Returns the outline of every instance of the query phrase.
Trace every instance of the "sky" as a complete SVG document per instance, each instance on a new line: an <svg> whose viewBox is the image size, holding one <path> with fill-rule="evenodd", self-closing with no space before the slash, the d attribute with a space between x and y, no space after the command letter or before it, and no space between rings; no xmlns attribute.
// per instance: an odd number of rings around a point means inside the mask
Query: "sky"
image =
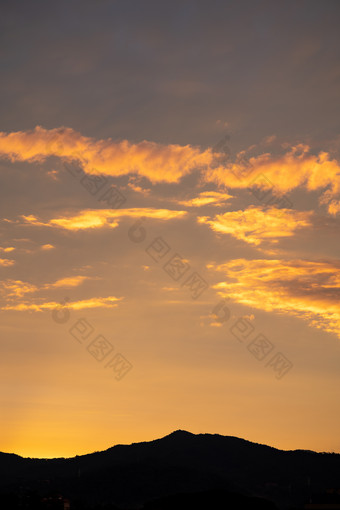
<svg viewBox="0 0 340 510"><path fill-rule="evenodd" d="M305 449L340 453L340 259L340 60L340 2L331 0L239 1L63 0L59 2L4 0L0 8L0 181L0 281L1 403L0 450L28 457L67 457L102 450L114 445L153 440L177 429L234 436L284 449Z"/></svg>

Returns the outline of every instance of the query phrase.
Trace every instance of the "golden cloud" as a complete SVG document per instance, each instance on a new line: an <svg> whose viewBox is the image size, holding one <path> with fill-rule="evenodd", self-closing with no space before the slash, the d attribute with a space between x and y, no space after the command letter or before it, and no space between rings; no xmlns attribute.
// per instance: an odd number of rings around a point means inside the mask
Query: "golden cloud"
<svg viewBox="0 0 340 510"><path fill-rule="evenodd" d="M340 211L340 201L335 200L331 200L329 204L328 209L329 213L334 216L338 214Z"/></svg>
<svg viewBox="0 0 340 510"><path fill-rule="evenodd" d="M18 280L7 279L7 280L0 282L0 290L1 294L6 296L6 298L18 297L22 297L24 294L38 291L39 289L38 287L32 284Z"/></svg>
<svg viewBox="0 0 340 510"><path fill-rule="evenodd" d="M46 287L44 288L50 288L69 287L74 287L78 286L84 282L86 280L93 279L95 279L90 277L84 276L72 276L74 277L69 277L63 278L58 280L52 284L44 286Z"/></svg>
<svg viewBox="0 0 340 510"><path fill-rule="evenodd" d="M20 280L16 280L8 279L0 282L0 293L7 298L22 297L24 294L38 292L38 291L56 288L64 288L75 287L81 285L85 280L89 280L98 279L95 277L91 277L79 275L80 276L75 276L67 277L60 279L52 283L50 283L39 286L26 282Z"/></svg>
<svg viewBox="0 0 340 510"><path fill-rule="evenodd" d="M117 301L119 301L123 298L118 298L113 296L109 296L104 298L91 298L86 300L82 300L71 302L67 302L67 308L75 310L79 310L93 308L113 308L118 306ZM51 301L53 302L37 303L22 302L14 305L10 304L2 307L0 307L0 310L27 311L36 311L57 310L61 307L60 303L55 302Z"/></svg>
<svg viewBox="0 0 340 510"><path fill-rule="evenodd" d="M277 156L267 153L248 158L245 157L245 151L240 152L237 156L235 162L229 164L207 169L205 176L206 181L212 181L230 188L251 188L256 186L262 189L272 189L275 194L283 194L301 186L310 191L326 189L320 200L321 203L328 203L340 193L340 166L338 161L331 158L329 153L322 151L315 155L310 153L310 147L304 144L299 144L290 148L282 155ZM329 205L328 211L332 214L336 214L339 210L338 202Z"/></svg>
<svg viewBox="0 0 340 510"><path fill-rule="evenodd" d="M15 264L15 261L10 259L6 259L0 258L0 266L7 267L11 266Z"/></svg>
<svg viewBox="0 0 340 510"><path fill-rule="evenodd" d="M177 202L181 205L192 207L199 207L207 205L221 206L228 200L232 198L232 196L226 193L219 192L213 191L206 191L201 193L196 197L191 199Z"/></svg>
<svg viewBox="0 0 340 510"><path fill-rule="evenodd" d="M299 144L286 148L285 154L275 155L268 152L247 159L245 150L238 153L234 162L225 161L225 155L209 148L205 150L189 145L168 144L164 145L148 141L143 141L135 144L128 141L98 140L84 136L70 128L63 127L48 130L38 126L34 130L8 133L0 131L0 156L15 161L41 162L52 156L56 156L67 162L76 161L88 174L95 173L116 177L127 175L147 178L153 183L165 182L170 183L178 182L182 177L196 170L202 171L206 182L214 182L232 189L241 188L245 189L256 185L263 190L273 186L276 194L283 194L302 186L309 191L324 190L319 202L329 204L328 211L334 215L340 211L339 200L335 200L340 193L340 164L327 152L321 151L317 154L311 154L309 145ZM199 200L189 205L200 205L203 203Z"/></svg>
<svg viewBox="0 0 340 510"><path fill-rule="evenodd" d="M300 317L309 321L310 325L334 333L340 337L340 262L311 261L303 260L255 260L237 259L218 266L209 265L209 267L223 272L227 280L219 283L214 286L221 296L231 298L237 302L258 309L273 312L285 313Z"/></svg>
<svg viewBox="0 0 340 510"><path fill-rule="evenodd" d="M207 224L216 232L231 235L236 238L257 246L266 241L273 243L278 243L278 238L285 237L292 237L297 229L311 226L310 218L313 212L302 212L286 209L278 209L273 207L266 209L263 207L249 207L248 209L228 212L217 215L212 219L208 217L198 217L198 223Z"/></svg>
<svg viewBox="0 0 340 510"><path fill-rule="evenodd" d="M63 288L76 287L80 285L86 280L99 279L96 277L78 276L66 277L58 280L52 283L49 283L39 286L19 280L14 280L8 279L4 281L0 282L0 294L7 303L0 307L0 310L31 311L38 311L51 310L60 308L61 304L53 301L43 301L43 298L35 298L30 301L21 299L26 295L57 288ZM124 298L119 297L109 296L107 297L97 297L71 302L67 302L67 307L71 309L77 310L89 308L111 308L117 306L117 302Z"/></svg>
<svg viewBox="0 0 340 510"><path fill-rule="evenodd" d="M57 156L66 160L79 162L87 173L97 172L104 175L119 176L134 174L148 178L152 182L176 182L183 176L194 170L207 166L213 161L213 155L211 149L203 151L190 145L181 146L176 144L166 145L145 141L134 144L125 140L116 142L111 139L97 140L84 136L70 128L65 127L48 130L38 126L34 129L26 132L22 131L10 133L0 132L0 156L8 158L12 161L20 161L41 162L51 156Z"/></svg>
<svg viewBox="0 0 340 510"><path fill-rule="evenodd" d="M42 251L47 251L51 250L55 248L56 247L51 244L45 244L43 245L39 245L33 249L29 249L21 247L0 247L0 252L9 253L15 251L21 253L28 253L30 254L41 250ZM31 243L31 244L35 243L33 241L26 239L21 240L19 239L13 239L13 241L18 241L18 242L22 241ZM24 218L29 218L29 222L34 220L35 217L31 215ZM16 219L15 223L20 223L20 221ZM15 262L11 260L12 264Z"/></svg>
<svg viewBox="0 0 340 510"><path fill-rule="evenodd" d="M47 222L40 221L36 216L32 215L22 217L26 223L37 226L58 227L70 230L76 230L107 227L114 228L118 226L120 218L124 217L141 218L139 217L151 218L161 220L169 220L183 217L188 212L165 209L139 208L131 208L129 209L106 209L84 210L75 215L64 216L64 217L52 219Z"/></svg>
<svg viewBox="0 0 340 510"><path fill-rule="evenodd" d="M0 247L0 251L5 252L10 252L15 250L15 248L13 247L9 247L3 248L5 247Z"/></svg>

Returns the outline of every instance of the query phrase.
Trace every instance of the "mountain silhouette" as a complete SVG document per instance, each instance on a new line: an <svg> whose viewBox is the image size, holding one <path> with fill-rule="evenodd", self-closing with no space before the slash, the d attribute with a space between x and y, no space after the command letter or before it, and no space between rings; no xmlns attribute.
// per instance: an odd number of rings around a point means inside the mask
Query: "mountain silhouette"
<svg viewBox="0 0 340 510"><path fill-rule="evenodd" d="M193 434L186 431L178 430L160 439L128 445L117 445L105 451L70 458L44 459L23 458L14 454L0 453L0 501L6 502L6 508L68 508L66 500L70 501L71 509L100 508L143 508L151 510L174 508L253 508L257 509L284 508L303 508L303 504L313 498L340 487L340 454L315 452L302 450L284 451L235 437L212 434ZM220 497L224 502L223 506L216 504Z"/></svg>

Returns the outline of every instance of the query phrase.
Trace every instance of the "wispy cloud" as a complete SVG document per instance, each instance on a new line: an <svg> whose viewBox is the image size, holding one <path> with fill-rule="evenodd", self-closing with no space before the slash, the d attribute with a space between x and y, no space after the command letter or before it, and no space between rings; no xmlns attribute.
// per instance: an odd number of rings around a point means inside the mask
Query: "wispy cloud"
<svg viewBox="0 0 340 510"><path fill-rule="evenodd" d="M80 275L75 275L77 276L72 276L63 278L51 283L47 283L39 286L31 283L20 280L7 279L0 282L0 294L6 298L21 297L28 293L32 293L44 290L52 289L57 288L67 288L76 287L82 284L86 280L91 280L98 279L98 277L92 277Z"/></svg>
<svg viewBox="0 0 340 510"><path fill-rule="evenodd" d="M0 258L0 266L7 267L11 266L15 264L15 261L10 259L6 259Z"/></svg>
<svg viewBox="0 0 340 510"><path fill-rule="evenodd" d="M60 307L60 303L53 301L38 294L42 292L60 288L72 288L80 286L86 280L93 280L99 278L80 275L76 275L59 279L54 282L38 285L25 281L9 279L0 282L0 294L5 303L0 306L0 310L29 311L36 311L53 310ZM67 307L71 309L78 310L89 308L107 308L116 307L118 302L122 300L122 297L109 296L107 297L92 297L87 299L67 302ZM28 295L31 295L28 301Z"/></svg>
<svg viewBox="0 0 340 510"><path fill-rule="evenodd" d="M58 218L54 218L47 221L41 221L35 215L23 216L25 223L37 226L58 227L70 230L76 230L107 227L116 228L119 224L119 219L124 217L141 218L139 217L151 218L161 220L170 220L183 217L188 212L165 209L139 208L131 208L129 209L121 209L117 210L111 209L94 209L84 210L74 215L69 214Z"/></svg>
<svg viewBox="0 0 340 510"><path fill-rule="evenodd" d="M0 282L0 292L3 297L8 298L17 297L21 297L25 294L35 292L39 290L39 287L30 283L19 280L8 279Z"/></svg>
<svg viewBox="0 0 340 510"><path fill-rule="evenodd" d="M277 243L279 238L290 237L294 235L297 229L309 227L311 226L310 218L314 212L303 212L285 209L258 207L249 207L248 209L228 212L218 215L212 218L206 216L202 217L198 217L198 222L209 225L215 232L231 235L236 238L257 246L266 241L272 244Z"/></svg>
<svg viewBox="0 0 340 510"><path fill-rule="evenodd" d="M79 310L93 308L113 308L118 306L118 302L123 298L119 298L112 296L107 297L96 297L84 300L75 301L71 302L67 302L67 308L75 310ZM0 310L25 311L38 311L54 310L60 308L60 303L52 301L48 302L38 303L32 303L25 301L15 304L10 304L0 307Z"/></svg>
<svg viewBox="0 0 340 510"><path fill-rule="evenodd" d="M5 253L14 251L16 249L13 247L0 247L0 252L5 252Z"/></svg>
<svg viewBox="0 0 340 510"><path fill-rule="evenodd" d="M221 206L225 204L225 202L233 197L227 193L225 193L214 191L206 191L201 193L197 196L193 198L187 200L177 201L178 204L190 207L199 207L207 205L217 206Z"/></svg>
<svg viewBox="0 0 340 510"><path fill-rule="evenodd" d="M221 265L209 265L210 268L224 273L226 280L214 285L221 296L230 298L242 304L258 309L288 314L300 317L309 321L310 325L337 334L340 338L340 263L329 261L287 260L256 260L236 259Z"/></svg>
<svg viewBox="0 0 340 510"><path fill-rule="evenodd" d="M48 285L48 284L43 288L49 288L68 287L76 287L80 285L86 280L97 279L97 277L92 278L87 276L77 275L79 276L74 276L63 278L58 280L52 284Z"/></svg>

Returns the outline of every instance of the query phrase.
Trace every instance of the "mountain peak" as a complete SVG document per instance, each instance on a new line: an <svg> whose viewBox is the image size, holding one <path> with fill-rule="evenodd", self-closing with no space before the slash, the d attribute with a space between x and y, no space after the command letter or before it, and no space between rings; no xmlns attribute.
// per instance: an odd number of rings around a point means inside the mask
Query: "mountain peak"
<svg viewBox="0 0 340 510"><path fill-rule="evenodd" d="M185 430L179 429L170 433L169 435L165 436L165 438L167 437L184 438L192 437L196 434L194 434Z"/></svg>

